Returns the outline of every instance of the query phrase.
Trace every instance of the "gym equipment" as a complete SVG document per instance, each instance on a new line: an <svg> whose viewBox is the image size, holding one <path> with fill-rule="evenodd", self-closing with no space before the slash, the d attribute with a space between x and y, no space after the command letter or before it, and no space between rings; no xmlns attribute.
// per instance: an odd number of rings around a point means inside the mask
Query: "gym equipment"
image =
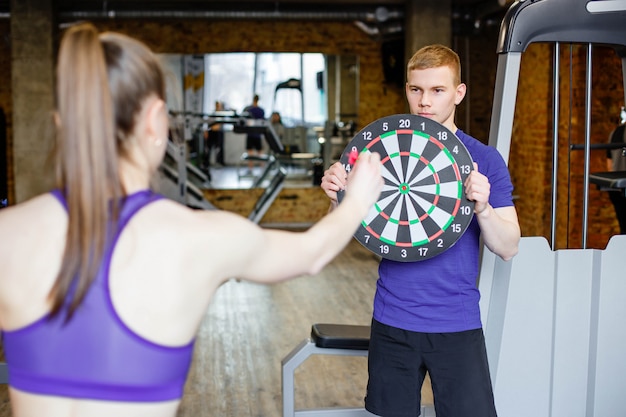
<svg viewBox="0 0 626 417"><path fill-rule="evenodd" d="M420 261L434 257L452 246L463 234L473 218L474 203L465 197L463 183L473 169L473 162L469 153L457 136L442 125L430 119L415 115L403 114L384 117L372 122L356 134L348 144L339 160L348 173L354 164L357 153L376 152L380 154L385 185L377 202L370 211L355 234L355 238L365 247L381 257L401 262ZM345 192L338 191L338 202L342 201Z"/></svg>
<svg viewBox="0 0 626 417"><path fill-rule="evenodd" d="M262 218L282 189L284 185L284 181L287 175L285 169L280 165L280 161L272 155L269 156L263 171L253 184L253 187L259 187L272 172L273 176L270 180L269 185L265 188L263 193L256 202L254 207L248 218L254 222L258 223ZM284 148L270 121L263 119L259 119L239 118L238 120L230 120L222 119L219 123L232 123L236 133L262 133L271 150L276 154L284 154Z"/></svg>
<svg viewBox="0 0 626 417"><path fill-rule="evenodd" d="M542 237L521 237L519 255L506 263L484 247L479 282L481 294L481 310L496 404L499 415L510 417L532 415L537 417L614 416L623 414L626 404L623 388L626 384L626 361L622 358L626 347L626 332L621 319L626 316L626 306L619 298L626 290L626 282L623 275L623 255L626 251L626 236L613 236L605 250L586 249L587 218L590 137L591 51L593 44L612 45L622 59L623 72L626 76L626 2L619 0L528 0L515 2L509 9L502 23L498 48L498 63L489 141L508 160L521 57L528 45L535 42L546 42L554 45L555 69L553 74L554 132L554 149L558 149L559 49L562 42L587 44L587 59L585 141L586 152L583 239L583 249L555 249L555 208L558 153L553 158L552 246Z"/></svg>
<svg viewBox="0 0 626 417"><path fill-rule="evenodd" d="M189 196L194 198L195 205L203 209L215 209L204 197L197 182L207 183L209 180L208 176L187 161L185 141L179 139L168 143L167 157L161 167L167 178L175 182L178 188L177 200L185 204L193 205L189 202ZM284 148L270 122L263 119L253 119L242 117L231 111L221 111L210 114L186 112L176 112L170 111L171 116L185 119L184 126L206 124L209 128L217 124L231 124L235 133L262 133L273 153L279 154L284 153ZM251 187L260 187L270 174L269 184L265 188L248 217L252 221L258 223L262 218L282 189L286 173L278 159L271 154L262 173L255 181ZM171 160L176 168L172 168Z"/></svg>
<svg viewBox="0 0 626 417"><path fill-rule="evenodd" d="M368 352L370 332L370 326L359 325L329 324L316 323L312 326L311 337L304 340L289 353L281 362L282 376L283 417L363 417L372 416L363 408L345 407L299 410L295 410L295 392L294 375L296 368L312 355L366 356ZM433 408L424 406L420 417L430 417L434 416Z"/></svg>
<svg viewBox="0 0 626 417"><path fill-rule="evenodd" d="M185 148L185 144L177 145L168 141L164 160L160 167L160 172L169 180L174 184L174 191L169 193L163 193L169 196L173 196L178 201L191 207L203 209L216 209L213 205L204 198L201 188L210 181L208 176L201 171L195 166L187 161Z"/></svg>
<svg viewBox="0 0 626 417"><path fill-rule="evenodd" d="M591 182L597 185L600 190L607 191L617 191L626 192L626 171L609 171L607 172L603 172L591 173L589 177Z"/></svg>
<svg viewBox="0 0 626 417"><path fill-rule="evenodd" d="M598 189L602 191L616 191L626 193L626 171L619 169L623 168L623 164L612 160L612 165L613 169L618 168L614 171L590 173L590 182L596 184ZM626 143L622 142L614 142L614 140L619 138L623 139L623 135L616 135L617 127L610 135L611 139L610 143L600 145L600 149L610 150L611 156L620 155L619 158L625 158L626 158ZM623 125L626 121L626 110L622 105L621 110L620 124ZM621 152L612 153L613 150L621 150ZM626 159L623 159L622 162L626 162Z"/></svg>
<svg viewBox="0 0 626 417"><path fill-rule="evenodd" d="M159 190L168 197L190 207L201 209L216 209L213 205L205 199L201 190L209 181L209 176L188 161L187 148L187 141L192 138L192 124L197 123L194 114L189 112L178 112L170 111L170 134L164 158L159 168L163 180Z"/></svg>
<svg viewBox="0 0 626 417"><path fill-rule="evenodd" d="M279 83L278 83L274 91L272 107L274 111L278 110L276 104L278 92L286 89L287 90L295 90L299 92L300 101L300 105L301 115L300 122L303 123L305 118L304 111L304 97L302 89L302 84L301 79L291 78L287 80Z"/></svg>

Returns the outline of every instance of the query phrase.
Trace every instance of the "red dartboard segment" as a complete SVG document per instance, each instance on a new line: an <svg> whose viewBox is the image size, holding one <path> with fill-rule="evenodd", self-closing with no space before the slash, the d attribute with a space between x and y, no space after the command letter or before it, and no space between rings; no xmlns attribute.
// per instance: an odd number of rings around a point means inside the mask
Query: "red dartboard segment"
<svg viewBox="0 0 626 417"><path fill-rule="evenodd" d="M377 202L363 220L361 225L355 234L355 238L371 251L385 258L405 262L425 260L443 252L453 245L463 234L472 220L474 204L465 198L463 187L464 180L474 168L472 159L462 142L444 126L432 120L418 116L402 114L385 117L373 122L357 133L347 146L340 160L348 172L352 167L350 156L355 152L378 152L381 156L382 172L385 184ZM342 200L344 192L338 192L338 200Z"/></svg>

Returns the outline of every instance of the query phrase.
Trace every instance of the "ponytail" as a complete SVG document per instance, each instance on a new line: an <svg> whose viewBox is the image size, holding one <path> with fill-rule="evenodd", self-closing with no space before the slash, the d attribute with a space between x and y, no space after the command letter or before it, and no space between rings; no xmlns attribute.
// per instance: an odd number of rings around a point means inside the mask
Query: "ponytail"
<svg viewBox="0 0 626 417"><path fill-rule="evenodd" d="M57 185L66 195L69 216L65 250L59 274L51 291L53 316L59 312L76 278L75 290L69 308L69 318L80 304L97 273L104 254L110 216L117 217L117 203L122 193L118 173L118 159L116 147L116 132L113 102L109 87L104 51L96 30L91 24L82 24L69 29L63 38L60 49L57 71L57 112L56 176Z"/></svg>
<svg viewBox="0 0 626 417"><path fill-rule="evenodd" d="M165 83L162 69L153 53L142 43L127 36L114 33L98 34L93 24L85 23L69 28L61 43L57 72L57 116L56 173L58 187L66 193L69 217L66 244L60 271L50 294L53 302L51 314L58 314L71 291L68 320L80 304L99 270L107 245L116 231L120 200L125 193L118 173L118 160L129 157L127 144L133 135L137 118L147 98L154 96L165 101Z"/></svg>

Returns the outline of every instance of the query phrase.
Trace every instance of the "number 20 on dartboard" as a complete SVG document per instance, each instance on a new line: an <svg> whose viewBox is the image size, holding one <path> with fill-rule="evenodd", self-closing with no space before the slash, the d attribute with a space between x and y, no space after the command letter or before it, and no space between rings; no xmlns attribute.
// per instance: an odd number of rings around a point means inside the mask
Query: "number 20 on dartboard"
<svg viewBox="0 0 626 417"><path fill-rule="evenodd" d="M340 160L346 171L350 171L360 152L378 152L381 156L382 172L385 182L379 199L362 221L354 237L369 250L384 258L403 262L420 261L436 256L451 247L463 234L472 220L474 204L465 198L463 183L473 168L473 162L469 153L459 138L444 126L430 119L415 115L402 114L385 117L377 120L359 131L347 145ZM344 192L338 192L338 201L342 200Z"/></svg>

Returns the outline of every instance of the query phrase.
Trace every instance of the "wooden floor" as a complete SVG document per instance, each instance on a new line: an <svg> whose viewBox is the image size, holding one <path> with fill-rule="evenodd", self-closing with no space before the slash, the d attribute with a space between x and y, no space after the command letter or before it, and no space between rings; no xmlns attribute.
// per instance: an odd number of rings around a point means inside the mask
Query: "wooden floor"
<svg viewBox="0 0 626 417"><path fill-rule="evenodd" d="M317 275L303 277L271 286L266 286L231 280L220 287L213 300L198 335L194 359L178 417L282 417L281 360L304 339L308 337L313 323L370 324L378 260L356 241L352 241L343 253ZM313 355L296 370L296 409L341 406L362 406L367 380L367 363L364 357ZM6 386L0 386L0 417L10 417ZM429 386L425 386L423 393L425 404L433 404Z"/></svg>
<svg viewBox="0 0 626 417"><path fill-rule="evenodd" d="M282 417L281 360L304 339L308 337L312 323L370 324L378 259L354 240L344 252L316 276L303 277L272 286L263 286L244 282L230 281L220 288L210 307L198 338L196 353L179 416L184 417L223 416L256 417ZM367 360L363 357L313 355L296 370L296 409L341 406L362 406L367 380ZM426 385L423 395L425 404L432 404L432 395Z"/></svg>

